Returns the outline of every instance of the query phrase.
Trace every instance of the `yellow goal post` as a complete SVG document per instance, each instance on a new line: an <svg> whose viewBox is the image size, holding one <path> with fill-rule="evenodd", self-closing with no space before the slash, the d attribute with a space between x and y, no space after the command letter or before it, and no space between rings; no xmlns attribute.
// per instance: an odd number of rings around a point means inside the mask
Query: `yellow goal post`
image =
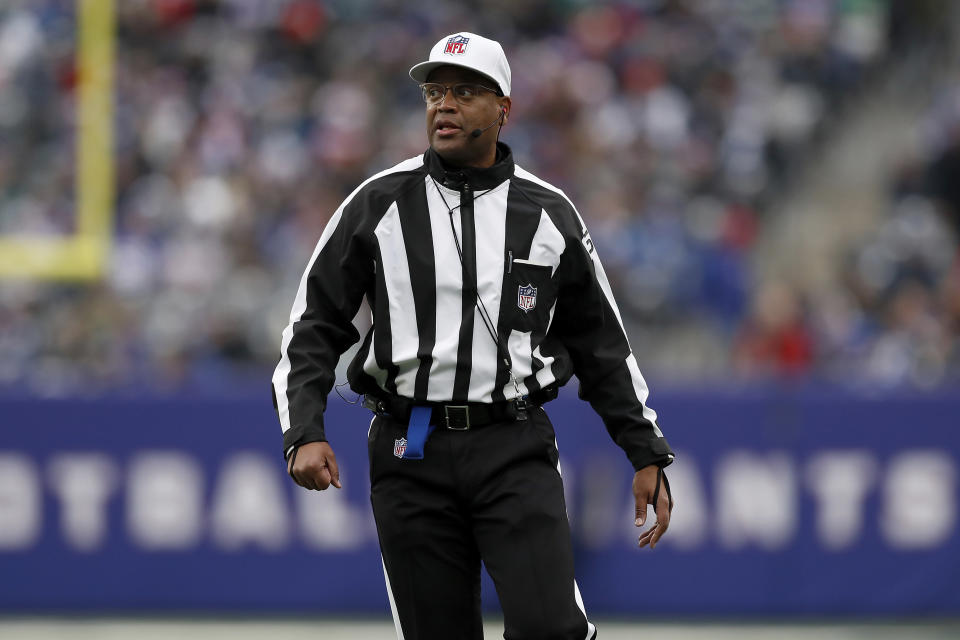
<svg viewBox="0 0 960 640"><path fill-rule="evenodd" d="M77 0L77 34L78 80L75 189L76 221L75 233L69 236L10 234L0 236L0 278L73 281L97 280L103 275L109 253L112 233L114 197L113 131L114 0Z"/></svg>

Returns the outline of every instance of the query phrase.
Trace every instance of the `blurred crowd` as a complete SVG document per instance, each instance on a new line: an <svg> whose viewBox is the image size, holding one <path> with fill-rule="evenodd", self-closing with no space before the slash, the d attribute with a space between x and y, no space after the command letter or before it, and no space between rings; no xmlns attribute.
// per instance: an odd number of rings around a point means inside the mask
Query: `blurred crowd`
<svg viewBox="0 0 960 640"><path fill-rule="evenodd" d="M114 148L116 179L115 231L107 276L95 284L0 281L0 385L48 394L93 393L122 389L223 390L266 384L300 275L327 220L345 196L369 175L425 150L423 103L407 72L442 34L468 29L502 41L513 69L513 111L503 136L522 166L565 189L584 215L608 272L642 367L649 377L703 384L740 377L868 377L886 383L937 384L959 370L960 273L955 256L960 200L951 176L960 159L960 85L945 88L930 116L930 161L915 161L894 179L889 216L873 237L852 248L841 295L814 300L783 286L759 289L753 252L770 207L860 92L924 35L936 1L860 0L648 0L589 2L574 0L493 0L471 2L368 0L126 0L117 3ZM73 0L9 0L0 7L0 234L69 234L74 226L76 8Z"/></svg>
<svg viewBox="0 0 960 640"><path fill-rule="evenodd" d="M811 326L817 349L817 364L839 379L856 379L868 384L886 386L903 385L925 387L960 382L960 193L960 65L952 61L944 80L939 83L922 121L921 147L916 154L905 154L891 176L885 211L881 212L880 221L869 235L850 249L841 270L841 288L831 297L811 306Z"/></svg>

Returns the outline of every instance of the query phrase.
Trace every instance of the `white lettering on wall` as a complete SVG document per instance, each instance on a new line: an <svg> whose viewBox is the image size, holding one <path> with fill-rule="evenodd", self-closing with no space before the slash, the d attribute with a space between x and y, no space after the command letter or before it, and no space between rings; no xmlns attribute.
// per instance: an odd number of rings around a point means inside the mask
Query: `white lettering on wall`
<svg viewBox="0 0 960 640"><path fill-rule="evenodd" d="M854 545L861 535L864 519L864 502L867 495L876 482L877 466L873 455L866 451L826 451L812 457L806 469L807 483L817 503L815 523L817 537L826 549L841 550Z"/></svg>
<svg viewBox="0 0 960 640"><path fill-rule="evenodd" d="M886 547L910 552L941 548L956 536L958 519L958 461L950 449L903 450L882 464L878 454L866 449L820 450L801 460L784 452L759 452L742 449L712 452L710 459L716 463L711 475L701 461L684 451L667 470L677 503L664 544L680 553L715 544L721 549L779 551L803 536L813 535L821 549L846 551L862 543L866 528L877 527ZM189 551L208 541L220 549L231 551L252 547L279 552L300 545L324 553L364 548L377 539L368 501L355 498L367 492L330 490L320 493L294 488L273 458L258 451L231 451L212 471L218 474L208 503L203 463L187 451L144 451L130 461L126 475L117 460L103 452L52 452L45 468L50 494L59 511L46 525L59 528L63 547L83 554L104 549L123 533L111 530L109 505L120 496L130 544L145 550ZM577 465L565 465L564 481L569 484L573 471L586 470L567 489L568 505L578 505L570 523L578 544L591 550L634 545L639 531L632 525L634 508L629 468L615 451L586 452ZM22 551L36 546L44 535L45 498L38 464L28 455L0 450L0 551ZM815 508L808 523L800 520L800 491L810 494ZM873 507L873 495L879 497L879 510ZM648 509L648 524L657 517Z"/></svg>
<svg viewBox="0 0 960 640"><path fill-rule="evenodd" d="M277 473L277 462L261 454L252 452L243 452L230 456L223 464L213 497L211 519L211 535L217 545L228 550L237 550L249 544L269 550L279 550L287 545L289 532L287 493L281 483L288 478Z"/></svg>
<svg viewBox="0 0 960 640"><path fill-rule="evenodd" d="M946 452L934 450L916 450L899 454L891 460L884 484L884 505L880 523L885 538L892 547L905 550L916 550L936 547L944 543L953 535L956 518L956 468L952 459Z"/></svg>
<svg viewBox="0 0 960 640"><path fill-rule="evenodd" d="M177 452L158 452L143 453L132 461L129 474L126 513L129 532L136 543L148 550L168 550L189 548L198 544L202 532L203 498L203 478L199 464L192 456Z"/></svg>
<svg viewBox="0 0 960 640"><path fill-rule="evenodd" d="M794 464L785 453L756 454L744 451L734 451L721 460L717 468L716 484L717 488L716 519L719 539L724 548L737 549L755 544L766 550L775 550L785 547L796 532L798 505Z"/></svg>
<svg viewBox="0 0 960 640"><path fill-rule="evenodd" d="M21 550L33 546L39 538L42 519L42 496L39 482L34 464L27 456L11 453L0 453L0 550L7 551Z"/></svg>
<svg viewBox="0 0 960 640"><path fill-rule="evenodd" d="M107 532L107 501L117 485L115 465L106 455L94 453L66 453L55 456L50 462L49 473L51 486L61 503L61 531L68 545L79 551L91 552L103 547Z"/></svg>
<svg viewBox="0 0 960 640"><path fill-rule="evenodd" d="M299 528L301 536L305 545L319 551L341 551L362 548L375 538L375 529L372 519L371 510L364 505L358 506L351 503L344 491L331 488L322 492L296 490L295 495ZM348 472L341 466L341 479L346 482Z"/></svg>

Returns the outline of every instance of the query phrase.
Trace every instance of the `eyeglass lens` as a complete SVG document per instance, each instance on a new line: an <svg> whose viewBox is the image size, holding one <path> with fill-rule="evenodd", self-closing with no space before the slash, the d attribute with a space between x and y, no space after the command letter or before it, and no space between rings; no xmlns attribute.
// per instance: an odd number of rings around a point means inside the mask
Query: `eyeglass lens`
<svg viewBox="0 0 960 640"><path fill-rule="evenodd" d="M478 95L483 90L492 91L484 86L471 83L459 83L451 86L447 86L437 83L426 83L421 86L423 98L428 104L435 104L441 102L444 98L448 90L452 92L454 97L458 102L463 103L468 102Z"/></svg>

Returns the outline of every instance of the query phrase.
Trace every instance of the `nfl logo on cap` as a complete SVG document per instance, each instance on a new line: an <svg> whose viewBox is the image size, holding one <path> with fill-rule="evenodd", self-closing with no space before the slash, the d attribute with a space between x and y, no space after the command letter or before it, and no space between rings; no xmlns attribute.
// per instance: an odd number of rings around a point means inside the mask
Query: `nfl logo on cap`
<svg viewBox="0 0 960 640"><path fill-rule="evenodd" d="M511 71L502 47L498 42L474 33L464 31L447 35L436 42L430 51L429 59L413 66L409 72L410 77L418 83L425 83L434 69L444 66L453 66L472 70L490 79L500 91L503 96L510 96L511 86Z"/></svg>
<svg viewBox="0 0 960 640"><path fill-rule="evenodd" d="M466 52L466 46L470 39L462 35L455 35L448 39L443 53L452 55L463 54Z"/></svg>

